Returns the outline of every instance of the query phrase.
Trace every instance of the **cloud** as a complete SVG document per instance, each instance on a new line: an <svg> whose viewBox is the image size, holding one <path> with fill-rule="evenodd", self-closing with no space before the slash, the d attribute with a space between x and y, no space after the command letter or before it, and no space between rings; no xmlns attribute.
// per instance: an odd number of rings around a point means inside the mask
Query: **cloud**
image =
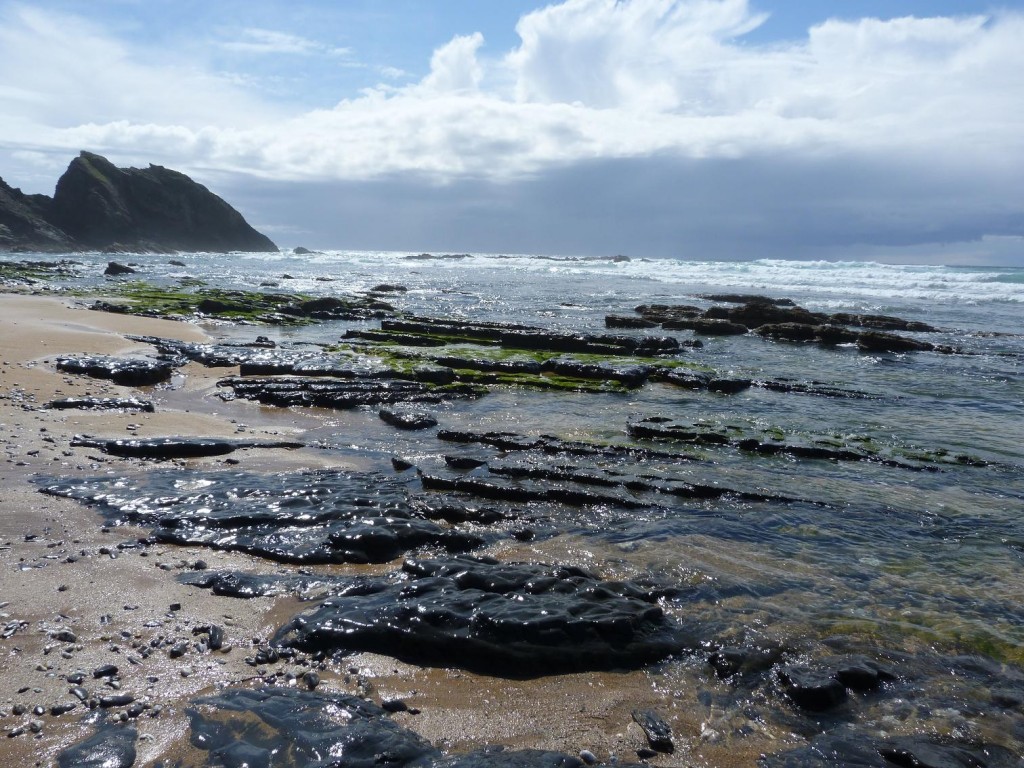
<svg viewBox="0 0 1024 768"><path fill-rule="evenodd" d="M223 49L237 53L256 55L291 55L310 56L314 55L349 56L353 52L348 48L339 48L326 45L307 38L273 30L250 28L242 31L241 39L221 41L220 45Z"/></svg>
<svg viewBox="0 0 1024 768"><path fill-rule="evenodd" d="M281 110L233 84L228 78L204 70L183 59L168 58L120 40L92 22L77 16L50 13L23 5L0 6L0 82L18 85L0 90L0 112L6 116L0 125L0 141L33 149L44 145L69 146L79 125L116 125L125 122L138 126L178 126L199 131L205 126L243 125L281 117Z"/></svg>
<svg viewBox="0 0 1024 768"><path fill-rule="evenodd" d="M511 50L490 51L481 33L456 36L433 52L428 73L416 83L382 85L300 112L235 78L224 77L166 51L155 56L78 17L58 16L20 5L1 6L0 145L25 152L86 147L108 152L119 162L161 162L199 175L240 174L276 182L311 182L394 194L404 183L414 198L426 188L458 207L450 226L476 233L475 211L487 222L493 239L510 227L480 209L479 200L514 219L516 205L538 217L536 229L574 252L616 241L614 226L639 238L647 220L650 248L672 254L689 242L709 243L713 232L745 253L757 249L755 237L778 248L885 246L1020 234L1020 178L1024 178L1024 14L1010 11L959 17L828 20L809 29L805 38L760 46L744 39L766 19L744 0L566 0L523 16L516 25L520 43ZM304 57L344 52L303 37L253 27L234 40L209 42L240 54ZM562 234L533 201L547 199L551 214L602 235ZM447 220L444 213L416 202L428 224ZM573 213L578 200L591 200L603 217L589 218L590 206ZM525 234L508 232L530 247L551 251ZM408 76L397 70L376 70L390 81ZM733 234L736 229L751 233L749 242Z"/></svg>
<svg viewBox="0 0 1024 768"><path fill-rule="evenodd" d="M381 86L327 108L246 126L218 103L226 92L237 100L246 94L214 76L167 67L155 72L131 59L131 50L85 27L46 41L48 49L77 37L76 56L93 39L105 64L91 69L102 91L137 93L159 77L165 81L159 93L178 93L184 113L201 113L207 120L186 119L140 94L141 103L127 104L128 98L93 98L93 109L63 109L79 119L58 129L65 145L117 146L135 155L170 136L175 153L191 162L286 179L367 178L398 172L432 172L440 183L466 175L506 180L593 158L645 157L665 152L692 158L730 158L797 149L813 156L864 150L890 154L913 153L943 163L967 162L998 166L1024 157L1024 81L1014 74L1024 70L1024 14L926 19L829 21L810 30L806 40L768 47L743 45L743 35L764 20L742 0L570 0L526 15L518 23L521 45L499 57L481 57L482 35L457 36L434 52L429 73L419 82L403 87ZM320 51L315 42L265 30L246 32L252 50ZM58 89L51 81L26 91L51 93ZM41 14L22 13L24 19L41 22Z"/></svg>

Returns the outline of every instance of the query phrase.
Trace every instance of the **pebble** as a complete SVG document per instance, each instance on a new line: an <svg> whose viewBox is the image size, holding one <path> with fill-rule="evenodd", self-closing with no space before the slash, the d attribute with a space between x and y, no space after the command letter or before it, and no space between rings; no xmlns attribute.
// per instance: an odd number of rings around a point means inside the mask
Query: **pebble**
<svg viewBox="0 0 1024 768"><path fill-rule="evenodd" d="M597 757L591 751L583 749L579 752L579 756L582 761L588 765L594 765L597 761Z"/></svg>

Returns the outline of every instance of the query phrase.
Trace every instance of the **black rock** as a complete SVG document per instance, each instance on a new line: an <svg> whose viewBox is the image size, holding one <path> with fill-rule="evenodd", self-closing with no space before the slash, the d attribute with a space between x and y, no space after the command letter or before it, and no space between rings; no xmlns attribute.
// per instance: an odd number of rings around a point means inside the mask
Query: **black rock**
<svg viewBox="0 0 1024 768"><path fill-rule="evenodd" d="M915 768L1019 768L1019 757L1003 747L992 744L963 744L952 740L923 736L898 737L890 740L881 740L853 729L843 731L829 732L816 737L808 746L765 757L758 763L761 768Z"/></svg>
<svg viewBox="0 0 1024 768"><path fill-rule="evenodd" d="M71 164L58 181L50 209L49 221L75 241L89 248L104 248L115 244L124 249L150 250L154 248L193 251L277 251L275 244L247 224L241 215L223 200L183 174L155 165L142 169L131 168L119 169L99 155L83 151Z"/></svg>
<svg viewBox="0 0 1024 768"><path fill-rule="evenodd" d="M409 504L407 486L398 479L373 473L317 472L277 475L271 484L261 475L241 473L216 473L205 478L209 484L201 493L183 494L175 487L177 472L152 471L136 478L133 486L114 487L107 479L51 485L42 490L48 494L73 498L98 508L113 521L155 526L154 537L161 542L245 552L280 562L301 563L386 562L422 546L463 553L484 543L480 536L437 524L427 519Z"/></svg>
<svg viewBox="0 0 1024 768"><path fill-rule="evenodd" d="M109 276L117 276L136 273L136 269L126 265L111 261L108 264L104 271L104 275Z"/></svg>
<svg viewBox="0 0 1024 768"><path fill-rule="evenodd" d="M72 446L80 446L96 448L108 454L122 457L160 460L181 459L225 455L244 448L276 448L293 449L303 447L302 443L291 441L246 441L193 438L116 439L112 440L96 439L85 436L76 436L72 442Z"/></svg>
<svg viewBox="0 0 1024 768"><path fill-rule="evenodd" d="M57 358L56 367L58 371L103 379L108 379L119 385L136 387L153 385L169 380L173 372L173 367L170 363L146 359L134 359L104 356L81 356Z"/></svg>
<svg viewBox="0 0 1024 768"><path fill-rule="evenodd" d="M513 679L585 670L635 668L673 654L688 644L680 627L666 617L651 592L628 582L604 582L579 568L530 564L504 564L482 559L459 558L449 561L407 561L402 568L408 580L394 584L382 579L374 592L328 599L309 614L301 615L279 631L274 641L309 650L364 650L391 655L411 663L457 667Z"/></svg>
<svg viewBox="0 0 1024 768"><path fill-rule="evenodd" d="M58 755L57 764L60 768L132 768L136 759L135 743L138 737L137 731L132 727L112 725L104 725L99 728L95 734L87 739L64 750Z"/></svg>
<svg viewBox="0 0 1024 768"><path fill-rule="evenodd" d="M99 697L99 707L106 708L125 706L135 701L135 696L128 694L114 694Z"/></svg>
<svg viewBox="0 0 1024 768"><path fill-rule="evenodd" d="M659 323L640 317L636 317L616 315L607 315L605 318L605 328L622 328L643 329L656 327Z"/></svg>
<svg viewBox="0 0 1024 768"><path fill-rule="evenodd" d="M75 249L76 245L71 237L52 222L52 199L44 195L26 195L19 189L11 187L0 178L0 249L32 247L48 251L66 251Z"/></svg>
<svg viewBox="0 0 1024 768"><path fill-rule="evenodd" d="M440 756L439 752L419 736L393 722L381 708L356 696L318 693L286 688L266 688L258 690L229 689L215 696L198 699L187 711L192 730L191 739L194 745L210 753L209 766L302 766L325 765L324 758L330 755L330 764L336 768L369 768L373 766L426 766L430 758Z"/></svg>
<svg viewBox="0 0 1024 768"><path fill-rule="evenodd" d="M898 352L921 351L946 351L929 342L920 341L895 334L878 331L869 331L859 335L857 342L858 346L862 351L871 352Z"/></svg>
<svg viewBox="0 0 1024 768"><path fill-rule="evenodd" d="M437 419L428 413L416 411L389 409L385 408L378 412L379 418L386 423L403 430L422 430L437 426Z"/></svg>
<svg viewBox="0 0 1024 768"><path fill-rule="evenodd" d="M722 318L695 318L691 319L666 320L661 326L666 330L689 330L706 335L742 335L748 332L748 326Z"/></svg>
<svg viewBox="0 0 1024 768"><path fill-rule="evenodd" d="M674 752L674 745L670 726L656 713L650 710L634 710L631 717L643 730L650 746L654 751L670 754Z"/></svg>
<svg viewBox="0 0 1024 768"><path fill-rule="evenodd" d="M779 677L783 690L795 704L802 708L817 711L830 709L845 701L847 694L846 688L831 671L796 665L789 665L779 670Z"/></svg>
<svg viewBox="0 0 1024 768"><path fill-rule="evenodd" d="M83 398L64 398L50 401L43 406L44 408L60 410L70 409L93 410L127 410L152 413L155 409L152 401L135 398L102 398L87 397Z"/></svg>

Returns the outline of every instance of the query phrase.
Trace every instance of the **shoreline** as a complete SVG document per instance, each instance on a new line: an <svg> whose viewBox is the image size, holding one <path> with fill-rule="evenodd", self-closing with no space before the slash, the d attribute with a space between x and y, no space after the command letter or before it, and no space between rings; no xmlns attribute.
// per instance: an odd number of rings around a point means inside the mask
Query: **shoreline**
<svg viewBox="0 0 1024 768"><path fill-rule="evenodd" d="M308 374L262 378L270 382L305 381L336 386L372 358L356 343L331 351L332 325L306 334L265 331L283 341L251 344L261 326L220 320L208 325L88 310L66 297L0 293L0 483L0 630L0 725L9 753L25 764L52 765L61 750L92 735L96 720L120 721L137 734L138 764L205 765L212 755L189 746L189 711L198 699L235 687L351 695L397 708L387 719L455 757L486 746L592 754L601 762L636 760L657 766L702 766L781 765L787 751L807 752L822 729L849 751L857 738L961 739L961 731L983 745L1008 742L1001 699L975 698L1001 651L1009 697L1024 686L1012 662L1015 646L985 646L1000 628L961 622L940 637L928 622L948 622L942 598L932 602L928 570L885 565L888 550L870 550L837 579L826 567L820 541L842 541L843 518L855 510L868 541L891 524L880 507L898 497L916 534L914 506L921 490L956 505L948 481L975 472L1006 474L1010 465L948 461L943 451L891 456L826 449L824 455L856 460L831 469L817 457L759 457L736 450L744 431L700 433L707 446L671 445L675 430L691 430L683 420L622 418L622 405L635 399L651 414L664 407L686 415L696 405L744 409L805 404L831 414L862 409L847 389L756 391L749 396L700 392L655 380L630 395L587 387L549 394L505 383L498 375L460 370L460 375L491 381L485 397L434 402L440 429L411 434L383 421L375 406L295 401L258 400L237 396L269 359L271 368L314 349ZM309 648L270 655L272 637L297 614L308 614L333 577L385 580L421 548L387 561L278 559L257 540L235 540L225 549L201 531L169 536L189 519L213 520L226 494L258 492L224 533L239 536L257 515L308 484L301 472L323 470L315 485L360 510L360 494L380 495L381 510L400 488L414 503L489 510L486 482L461 495L440 492L449 478L498 481L534 494L523 506L493 506L511 514L497 525L442 518L445 531L480 536L470 551L508 566L520 562L578 566L610 581L666 576L680 596L659 601L669 618L701 639L664 660L625 672L561 673L525 679L468 672L463 658L444 653L437 668L364 651L335 656ZM127 354L152 359L154 344L131 342L124 334L227 345L210 351L158 344L177 359L169 383L135 388L55 370L58 355ZM844 658L897 667L896 676L876 690L850 690L834 712L804 710L782 681L794 665L842 664ZM205 458L157 461L114 457L101 451L104 440L161 437L278 443ZM182 582L205 571L324 579L310 591L242 600ZM96 509L105 477L149 505L169 493L211 500L178 499L167 511L147 512L148 528L105 524ZM547 505L543 494L560 486L503 480L519 461L526 469L568 471L581 483L575 504ZM658 473L674 483L716 483L751 491L744 500L659 502ZM144 397L155 405L154 413L44 409L54 397ZM655 711L674 732L674 754L649 753L648 739L633 718L635 712ZM899 594L924 596L919 624L898 617L891 631L856 619L900 609ZM818 472L852 505L805 502L790 490ZM91 505L37 491L47 478L59 476L66 493L77 478L92 478ZM590 470L637 494L622 501L654 503L635 515L616 510L616 492L593 491ZM1010 599L1019 578L1006 562L988 593L991 600ZM783 347L848 364L871 359L847 350ZM305 542L347 535L331 523L291 539L292 554ZM775 343L749 335L727 353L771 352ZM672 360L715 360L722 350L712 338L709 351L681 353ZM485 461L481 471L444 470L449 458ZM368 336L386 336L361 317L341 328ZM765 542L751 533L765 511L774 519ZM430 322L389 324L402 333L435 331ZM968 720L956 709L963 696L985 708ZM754 485L743 476L761 467L783 471ZM223 650L205 644L213 625L226 634ZM947 359L922 353L906 371ZM653 433L655 439L632 441L626 425ZM619 515L606 536L594 533L610 513ZM392 379L371 377L376 394L387 393ZM944 682L953 668L965 676L959 689ZM293 517L273 513L275 537ZM117 675L92 677L106 663L119 666ZM905 696L918 708L904 722ZM238 361L261 361L242 376ZM597 434L611 439L607 461ZM843 718L858 728L842 737ZM80 434L98 442L74 445Z"/></svg>
<svg viewBox="0 0 1024 768"><path fill-rule="evenodd" d="M0 730L6 735L5 754L17 764L53 765L59 752L93 734L86 707L69 694L68 674L85 673L84 686L95 696L127 694L148 708L130 720L139 731L137 766L161 759L203 759L187 745L188 722L184 713L191 700L232 683L250 684L262 675L284 674L274 682L293 685L309 667L283 664L257 669L245 661L302 607L292 596L240 600L182 584L175 577L193 570L199 561L212 568L273 573L279 566L244 554L169 545L140 546L148 531L130 526L105 527L98 513L73 501L40 494L30 478L49 475L84 476L139 470L140 464L69 446L73 436L85 433L106 438L160 436L237 437L242 413L246 438L282 438L286 420L316 422L313 416L285 417L272 410L263 426L258 419L262 407L249 404L202 405L198 398L210 392L218 376L193 363L171 390L144 388L157 405L155 413L44 410L39 406L57 397L110 397L141 393L109 382L55 372L52 359L59 354L149 352L152 348L125 340L125 333L157 335L192 341L211 340L202 329L186 323L109 314L70 306L63 298L0 294L0 421L5 461L0 464L0 482L5 490L0 503L0 627L18 628L0 643ZM378 702L402 698L418 713L397 712L392 718L446 750L464 752L490 744L576 753L585 748L605 761L614 755L627 757L647 743L629 713L636 705L664 706L664 694L649 672L576 674L520 680L485 677L461 670L418 667L366 652L320 667L321 690L357 693ZM171 644L193 639L192 629L214 622L225 627L227 652L170 658ZM240 466L293 471L316 464L316 456L246 450ZM389 566L322 566L321 571L335 573L380 573ZM106 663L118 666L118 690L91 674ZM502 557L536 559L540 548L503 546ZM184 471L223 466L223 459L174 461ZM51 707L74 704L71 711L54 716ZM679 753L652 765L676 765ZM732 764L743 765L757 757L753 752ZM674 717L692 719L681 707ZM730 765L723 753L714 765ZM106 712L116 720L126 709ZM572 548L571 540L552 546ZM139 652L156 643L145 658Z"/></svg>

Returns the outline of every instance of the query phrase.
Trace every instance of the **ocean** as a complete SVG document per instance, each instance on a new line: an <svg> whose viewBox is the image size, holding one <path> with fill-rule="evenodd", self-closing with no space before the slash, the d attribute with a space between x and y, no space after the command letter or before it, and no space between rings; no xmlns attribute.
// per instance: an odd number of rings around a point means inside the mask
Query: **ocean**
<svg viewBox="0 0 1024 768"><path fill-rule="evenodd" d="M168 287L188 280L228 289L348 296L383 285L402 286L383 298L402 314L456 321L523 324L563 332L674 336L703 344L681 349L675 358L733 379L801 384L803 391L754 386L729 393L652 381L630 391L578 392L493 385L482 398L447 401L432 408L442 430L478 434L497 432L598 445L663 449L644 459L594 460L583 469L729 489L713 499L669 499L627 507L577 505L557 515L545 506L535 551L618 578L654 578L674 584L683 595L665 609L684 623L700 625L704 647L772 648L813 664L823 648L873 654L906 669L896 695L865 697L841 717L800 721L762 690L771 683L740 682L730 693L716 693L709 730L727 733L741 722L791 729L807 738L842 727L878 734L926 734L1020 750L1024 745L1022 705L993 705L993 679L1024 687L1024 269L768 260L729 262L511 255L328 251L303 254L72 255L81 266L65 285L80 290L103 286L102 269L111 257L134 264L141 280ZM847 343L836 346L657 329L605 331L607 315L635 316L639 304L713 306L708 294L755 294L790 300L812 312L890 315L935 326L937 331L904 333L957 351L869 352ZM441 466L458 447L438 440L435 431L404 432L388 428L366 407L311 421L303 439L373 472L391 473L394 456L420 467ZM307 326L209 325L212 334L236 343L264 334L279 345L339 344L347 331L378 327L376 320L331 320ZM678 688L707 686L704 663L691 658L657 671ZM638 438L629 424L681 425L715 440ZM972 678L950 659L987 658L1000 671ZM742 448L744 439L765 446L831 449L833 454ZM486 457L493 462L518 458L496 449ZM693 460L672 459L673 450Z"/></svg>

